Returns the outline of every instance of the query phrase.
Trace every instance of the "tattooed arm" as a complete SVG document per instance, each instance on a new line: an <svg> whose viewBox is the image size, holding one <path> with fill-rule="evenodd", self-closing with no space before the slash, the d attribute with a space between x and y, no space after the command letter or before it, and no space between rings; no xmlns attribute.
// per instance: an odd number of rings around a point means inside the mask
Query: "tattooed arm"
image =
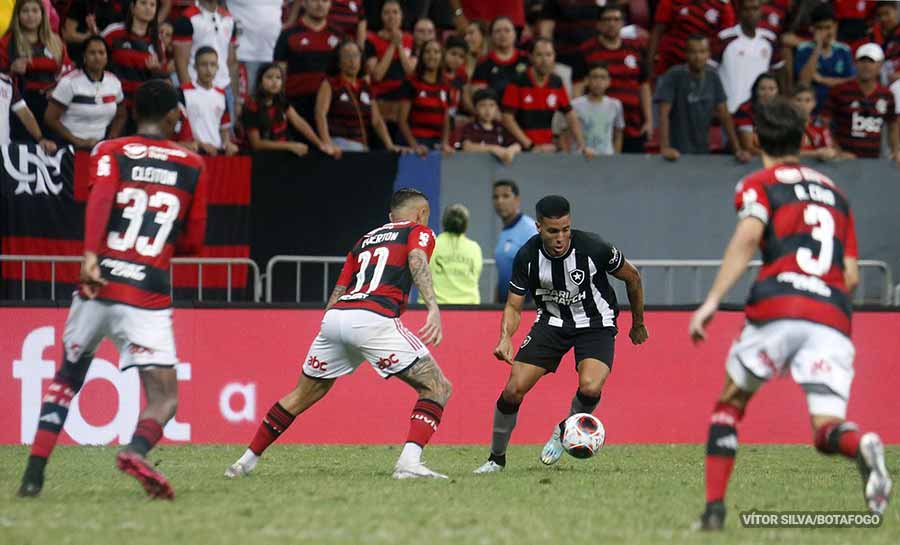
<svg viewBox="0 0 900 545"><path fill-rule="evenodd" d="M416 248L411 251L408 256L408 264L413 280L421 295L428 310L428 316L425 324L418 333L426 344L438 345L442 338L442 330L439 309L433 287L432 275L428 263L428 256L424 250Z"/></svg>
<svg viewBox="0 0 900 545"><path fill-rule="evenodd" d="M341 296L346 292L347 288L346 286L338 284L335 287L331 295L325 308L326 312L332 308L334 304L336 304Z"/></svg>

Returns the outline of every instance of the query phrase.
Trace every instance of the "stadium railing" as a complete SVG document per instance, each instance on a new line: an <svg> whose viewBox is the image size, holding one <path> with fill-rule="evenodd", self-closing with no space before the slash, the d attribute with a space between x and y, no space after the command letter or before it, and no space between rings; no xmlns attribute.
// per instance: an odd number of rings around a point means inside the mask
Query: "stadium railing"
<svg viewBox="0 0 900 545"><path fill-rule="evenodd" d="M665 295L661 300L651 303L668 305L685 304L684 300L676 301L676 291L680 286L676 285L675 276L677 272L686 271L693 274L693 298L689 300L691 304L700 304L711 282L711 278L704 282L703 273L708 272L714 273L721 265L721 260L683 260L637 259L631 261L642 273L648 269L657 271L664 275ZM860 260L860 282L854 296L854 303L859 305L869 303L885 306L895 305L900 307L900 284L894 294L892 270L886 262L877 260ZM267 264L265 275L266 294L265 301L269 303L275 302L273 298L274 275L276 266L291 264L295 265L294 278L294 302L299 303L302 299L302 266L308 264L322 265L322 303L326 301L330 292L329 285L329 274L332 266L341 266L346 259L342 256L301 256L279 255L271 258ZM485 272L492 277L496 275L494 259L483 259L482 291L487 284L490 296L481 298L486 301L494 301L496 282L484 283ZM867 298L867 281L865 272L870 270L879 273L881 278L877 286L877 296ZM748 279L762 265L760 260L753 260L744 279Z"/></svg>
<svg viewBox="0 0 900 545"><path fill-rule="evenodd" d="M203 271L204 267L224 266L226 270L226 281L225 296L227 304L233 302L232 291L233 266L246 266L251 271L252 293L253 302L259 302L262 295L262 280L259 267L256 262L248 258L183 258L172 258L170 266L170 278L176 266L197 266L197 301L204 301L204 280ZM16 255L0 255L0 263L20 263L21 301L27 301L27 263L42 263L50 265L50 292L52 301L56 301L57 283L57 277L56 268L58 264L71 263L80 263L83 259L79 256ZM174 287L170 287L170 293L174 296Z"/></svg>

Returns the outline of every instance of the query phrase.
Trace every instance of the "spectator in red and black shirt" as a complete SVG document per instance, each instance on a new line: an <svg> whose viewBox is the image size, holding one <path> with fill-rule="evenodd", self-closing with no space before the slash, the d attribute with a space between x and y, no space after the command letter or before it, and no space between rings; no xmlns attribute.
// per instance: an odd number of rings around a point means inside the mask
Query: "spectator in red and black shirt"
<svg viewBox="0 0 900 545"><path fill-rule="evenodd" d="M542 36L553 40L557 54L557 62L574 68L580 61L579 46L596 35L596 28L603 5L596 0L546 0L543 4L543 8L538 25L538 34ZM610 1L607 5L612 6L616 5Z"/></svg>
<svg viewBox="0 0 900 545"><path fill-rule="evenodd" d="M876 21L870 32L870 41L877 43L882 47L885 55L885 61L888 65L891 83L900 77L900 26L897 19L897 2L879 2L875 8Z"/></svg>
<svg viewBox="0 0 900 545"><path fill-rule="evenodd" d="M827 123L823 121L820 117L813 114L816 108L816 97L814 89L808 85L800 84L794 88L792 102L806 121L800 152L801 157L812 157L824 161L841 158L839 151L836 147Z"/></svg>
<svg viewBox="0 0 900 545"><path fill-rule="evenodd" d="M464 127L461 138L463 151L470 152L486 152L490 153L506 164L511 164L518 153L522 150L521 146L503 126L502 124L495 121L499 108L497 94L491 89L481 89L474 94L476 119Z"/></svg>
<svg viewBox="0 0 900 545"><path fill-rule="evenodd" d="M560 77L553 73L555 65L555 55L552 41L545 38L539 38L534 42L531 58L532 66L510 83L506 88L502 102L503 112L503 124L522 146L525 151L546 152L552 153L558 150L553 142L552 121L555 111L564 114L577 144L577 150L588 158L594 157L597 152L585 145L580 123L571 106L567 93Z"/></svg>
<svg viewBox="0 0 900 545"><path fill-rule="evenodd" d="M361 49L356 42L348 40L342 43L337 52L338 74L323 81L318 94L316 108L316 123L321 142L344 151L368 151L371 147L370 126L378 136L387 150L398 151L381 116L378 102L368 83L361 73Z"/></svg>
<svg viewBox="0 0 900 545"><path fill-rule="evenodd" d="M658 76L664 74L672 66L686 62L687 38L695 34L713 38L723 30L735 25L735 15L729 0L661 0L655 12L655 23L650 40L648 61L653 63L653 75Z"/></svg>
<svg viewBox="0 0 900 545"><path fill-rule="evenodd" d="M450 86L450 110L451 122L455 125L458 121L459 116L468 117L474 109L471 103L470 96L464 92L469 80L465 64L468 50L468 46L464 39L455 35L450 35L445 42L444 51L445 78Z"/></svg>
<svg viewBox="0 0 900 545"><path fill-rule="evenodd" d="M831 88L824 116L831 118L838 146L845 152L849 152L860 158L877 158L881 155L882 132L887 124L890 143L891 157L900 164L900 128L897 121L894 97L890 90L879 83L879 75L884 57L881 47L874 43L862 45L856 52L857 75L855 79Z"/></svg>
<svg viewBox="0 0 900 545"><path fill-rule="evenodd" d="M413 39L411 34L404 32L401 27L403 19L402 11L398 0L386 0L381 11L382 29L377 32L369 32L365 47L365 51L367 71L370 76L374 93L378 99L382 115L394 139L400 137L398 124L403 85L407 76L413 73L415 66L412 50Z"/></svg>
<svg viewBox="0 0 900 545"><path fill-rule="evenodd" d="M331 7L328 17L328 21L331 27L344 34L347 38L356 40L358 44L362 47L365 42L367 34L367 23L363 0L331 0Z"/></svg>
<svg viewBox="0 0 900 545"><path fill-rule="evenodd" d="M754 109L760 104L768 104L781 93L777 78L773 74L764 73L757 77L751 89L751 98L740 105L732 117L735 129L743 149L753 155L761 155L761 151L755 137Z"/></svg>
<svg viewBox="0 0 900 545"><path fill-rule="evenodd" d="M776 36L780 36L785 29L785 26L792 7L792 0L762 0L760 8L760 16L759 27L773 32Z"/></svg>
<svg viewBox="0 0 900 545"><path fill-rule="evenodd" d="M10 23L9 31L0 40L0 71L11 74L28 106L41 126L43 133L48 132L44 126L43 121L48 102L47 93L55 83L58 75L71 65L62 39L51 30L49 20L41 0L19 0L15 5ZM17 117L12 117L11 136L13 140L20 139L26 140L31 138L26 128L22 125Z"/></svg>
<svg viewBox="0 0 900 545"><path fill-rule="evenodd" d="M132 107L134 94L141 84L151 79L168 77L169 73L167 67L169 63L160 40L157 19L159 8L156 0L136 0L129 11L125 23L115 23L107 27L103 35L111 53L109 64L110 70L120 79L125 99L124 104L129 116L129 121L124 134L133 134L136 130Z"/></svg>
<svg viewBox="0 0 900 545"><path fill-rule="evenodd" d="M100 35L110 24L124 22L130 0L79 0L71 1L60 31L61 36L66 43L69 55L74 59L82 59L83 44L91 35Z"/></svg>
<svg viewBox="0 0 900 545"><path fill-rule="evenodd" d="M242 113L242 122L246 135L247 142L251 150L282 150L291 152L299 156L306 155L310 149L308 145L290 140L289 125L310 142L317 146L322 152L336 157L340 157L340 150L324 145L310 125L300 116L289 103L284 93L284 72L280 64L265 64L258 72L254 96L247 101Z"/></svg>
<svg viewBox="0 0 900 545"><path fill-rule="evenodd" d="M281 32L276 43L273 59L283 67L287 75L285 90L287 98L298 114L305 119L314 119L315 103L318 90L332 64L334 52L342 40L342 35L328 24L327 18L330 7L330 0L304 0L305 11L303 16L294 24Z"/></svg>
<svg viewBox="0 0 900 545"><path fill-rule="evenodd" d="M502 16L494 20L490 27L491 45L490 52L478 62L472 77L471 92L490 86L501 98L504 94L507 84L525 71L529 63L527 54L515 48L516 38L516 32L512 20L508 17Z"/></svg>
<svg viewBox="0 0 900 545"><path fill-rule="evenodd" d="M418 154L422 156L426 155L431 148L451 153L454 149L449 145L450 125L449 118L450 88L444 77L443 51L439 42L433 40L425 43L417 55L419 59L414 74L407 79L405 86L406 97L401 105L399 127L408 145Z"/></svg>
<svg viewBox="0 0 900 545"><path fill-rule="evenodd" d="M636 42L619 38L624 24L624 9L617 5L611 4L604 7L601 12L598 35L586 41L580 46L581 60L574 66L573 79L577 82L574 86L574 95L580 95L584 88L587 74L587 67L600 63L606 64L611 78L611 83L606 95L621 101L624 108L625 125L623 147L623 153L643 153L645 140L652 132L652 93L648 79L647 66L643 48Z"/></svg>

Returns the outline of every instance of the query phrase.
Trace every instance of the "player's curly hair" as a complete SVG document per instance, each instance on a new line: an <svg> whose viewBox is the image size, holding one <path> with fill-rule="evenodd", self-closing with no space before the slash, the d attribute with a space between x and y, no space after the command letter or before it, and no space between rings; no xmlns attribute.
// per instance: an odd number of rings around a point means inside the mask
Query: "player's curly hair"
<svg viewBox="0 0 900 545"><path fill-rule="evenodd" d="M465 233L467 229L469 220L469 210L462 204L454 204L447 207L444 212L442 219L442 225L445 232L461 235Z"/></svg>
<svg viewBox="0 0 900 545"><path fill-rule="evenodd" d="M161 120L171 111L179 107L179 93L170 82L162 79L152 79L142 84L135 93L135 113L138 121L157 122Z"/></svg>

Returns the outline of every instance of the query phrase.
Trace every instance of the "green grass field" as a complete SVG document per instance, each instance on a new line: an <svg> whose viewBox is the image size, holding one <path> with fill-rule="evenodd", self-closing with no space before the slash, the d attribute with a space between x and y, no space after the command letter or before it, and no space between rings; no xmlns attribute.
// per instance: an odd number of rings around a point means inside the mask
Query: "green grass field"
<svg viewBox="0 0 900 545"><path fill-rule="evenodd" d="M452 475L450 482L394 482L389 476L399 448L382 446L272 446L252 476L235 482L223 478L222 472L244 449L237 446L186 446L157 448L150 456L176 487L176 502L148 501L138 483L114 470L114 448L59 447L51 461L43 494L39 499L22 500L14 497L27 454L26 447L0 447L0 545L56 544L241 544L281 543L463 545L577 543L812 544L896 544L900 539L900 508L891 505L879 529L743 529L736 516L740 510L863 510L860 481L855 467L841 458L824 458L807 446L741 446L728 500L727 532L715 535L698 534L689 529L703 505L703 447L698 445L608 446L593 460L581 461L565 456L558 467L544 468L538 460L539 446L513 446L505 473L476 477L470 473L485 457L486 447L431 447L426 452L426 460L432 468ZM896 476L900 467L900 446L888 447L888 466Z"/></svg>

